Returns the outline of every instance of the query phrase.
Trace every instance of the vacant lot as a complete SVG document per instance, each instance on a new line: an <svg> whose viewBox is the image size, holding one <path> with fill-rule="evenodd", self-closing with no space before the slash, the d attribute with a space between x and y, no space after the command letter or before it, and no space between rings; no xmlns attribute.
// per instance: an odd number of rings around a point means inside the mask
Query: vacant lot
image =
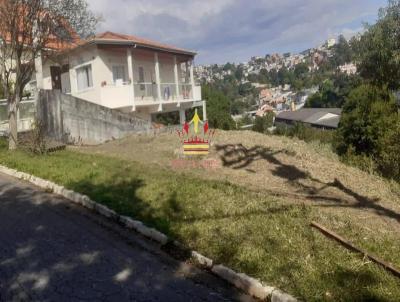
<svg viewBox="0 0 400 302"><path fill-rule="evenodd" d="M181 146L177 135L173 133L149 136L134 136L95 147L85 147L78 150L85 152L104 155L145 164L153 164L185 174L202 178L226 181L256 192L261 192L289 203L310 205L322 212L356 219L351 220L367 230L379 225L382 231L400 233L400 190L399 186L341 163L336 155L326 145L310 144L297 140L284 137L268 136L249 131L241 132L227 132L221 131L216 134L211 153L207 159L217 161L219 169L208 169L194 168L190 165L176 167L173 161L181 156Z"/></svg>
<svg viewBox="0 0 400 302"><path fill-rule="evenodd" d="M193 169L188 168L175 171L171 168L171 160L181 157L179 139L173 134L150 136L136 136L95 147L77 148L42 157L34 156L21 152L12 153L0 148L0 163L44 177L86 194L124 214L140 219L216 260L280 288L304 300L343 300L348 301L367 300L396 301L400 295L400 281L376 265L349 252L336 243L329 240L309 226L310 221L315 220L338 232L363 248L400 267L400 200L398 186L341 164L329 150L290 139L265 136L249 132L219 132L216 137L210 158L218 161L222 167L215 170Z"/></svg>

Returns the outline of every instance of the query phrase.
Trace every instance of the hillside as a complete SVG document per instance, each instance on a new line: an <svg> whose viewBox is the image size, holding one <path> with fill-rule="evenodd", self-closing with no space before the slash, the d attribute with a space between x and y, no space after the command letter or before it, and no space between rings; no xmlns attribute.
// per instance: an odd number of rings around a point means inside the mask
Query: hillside
<svg viewBox="0 0 400 302"><path fill-rule="evenodd" d="M46 155L33 155L22 150L9 152L4 141L0 140L0 164L44 178L86 195L125 216L130 216L158 229L186 246L238 271L244 272L270 285L275 286L305 301L397 301L400 294L400 280L379 266L349 251L309 226L313 220L335 231L360 247L400 267L399 186L341 164L328 149L285 138L271 137L249 132L218 132L210 158L223 166L214 170L205 170L201 168L178 168L175 161L181 156L180 140L173 134L135 136L95 147L75 148ZM183 160L177 163L197 166L203 162Z"/></svg>
<svg viewBox="0 0 400 302"><path fill-rule="evenodd" d="M50 169L53 179L62 179L74 189L80 191L126 215L130 215L158 228L192 248L222 263L251 275L307 301L363 301L367 300L396 301L400 293L400 280L373 263L347 250L310 227L310 222L315 221L331 229L362 248L400 268L400 189L398 185L342 164L334 154L325 146L314 145L287 138L267 136L251 132L221 132L216 134L209 160L215 160L220 167L215 169L204 169L200 167L201 161L177 161L182 166L176 167L177 158L182 158L180 143L176 133L134 136L93 147L73 148L66 154L73 167L62 175L54 168L57 164L55 159L43 160L35 164L38 169Z"/></svg>
<svg viewBox="0 0 400 302"><path fill-rule="evenodd" d="M385 230L389 232L400 231L400 187L385 180L341 163L336 155L326 146L315 144L308 144L299 140L284 137L268 136L249 131L218 131L213 142L212 151L206 160L217 160L219 168L215 169L208 169L185 167L173 167L172 161L180 157L181 148L178 136L173 133L148 136L146 135L133 136L94 147L82 147L80 151L107 155L148 164L156 164L166 168L171 169L209 179L228 181L234 184L240 185L257 192L264 192L290 203L304 203L309 204L323 212L336 214L342 217L358 217L352 220L362 228L374 227L378 224Z"/></svg>

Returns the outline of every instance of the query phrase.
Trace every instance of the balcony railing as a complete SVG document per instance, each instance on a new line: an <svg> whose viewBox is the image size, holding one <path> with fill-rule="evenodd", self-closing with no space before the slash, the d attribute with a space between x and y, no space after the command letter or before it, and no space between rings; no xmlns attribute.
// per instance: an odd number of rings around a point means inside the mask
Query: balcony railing
<svg viewBox="0 0 400 302"><path fill-rule="evenodd" d="M149 105L160 102L175 102L194 99L194 97L201 99L201 92L196 86L194 92L191 84L179 84L179 95L177 94L176 87L177 87L175 83L160 83L161 93L160 100L158 97L158 88L156 83L134 83L132 92L132 85L128 83L124 83L120 85L107 85L101 88L101 101L102 105L111 108L120 108L133 106L135 101L137 105ZM133 92L135 100L133 103L132 99Z"/></svg>
<svg viewBox="0 0 400 302"><path fill-rule="evenodd" d="M157 85L153 83L135 83L134 85L135 99L151 101L156 101L157 99Z"/></svg>
<svg viewBox="0 0 400 302"><path fill-rule="evenodd" d="M159 86L161 86L161 99L164 101L172 101L177 100L176 86L175 83L163 83Z"/></svg>
<svg viewBox="0 0 400 302"><path fill-rule="evenodd" d="M192 85L190 84L180 84L180 89L181 99L191 99L193 98Z"/></svg>

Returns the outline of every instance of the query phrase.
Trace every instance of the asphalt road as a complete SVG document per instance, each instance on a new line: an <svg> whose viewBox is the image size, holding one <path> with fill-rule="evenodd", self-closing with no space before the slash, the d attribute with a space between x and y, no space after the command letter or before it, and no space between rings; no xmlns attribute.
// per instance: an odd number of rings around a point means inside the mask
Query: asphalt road
<svg viewBox="0 0 400 302"><path fill-rule="evenodd" d="M0 174L0 301L179 301L252 301L252 299L212 275L183 262L177 261L161 251L157 245L107 220L56 195L43 192L31 185Z"/></svg>

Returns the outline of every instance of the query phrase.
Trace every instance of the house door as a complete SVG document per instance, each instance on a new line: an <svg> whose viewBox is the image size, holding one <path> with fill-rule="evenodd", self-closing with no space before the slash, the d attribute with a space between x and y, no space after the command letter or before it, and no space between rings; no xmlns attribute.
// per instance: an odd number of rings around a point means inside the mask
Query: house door
<svg viewBox="0 0 400 302"><path fill-rule="evenodd" d="M61 82L61 67L57 66L51 66L50 69L51 78L52 82L52 88L57 90L61 90L62 87Z"/></svg>

